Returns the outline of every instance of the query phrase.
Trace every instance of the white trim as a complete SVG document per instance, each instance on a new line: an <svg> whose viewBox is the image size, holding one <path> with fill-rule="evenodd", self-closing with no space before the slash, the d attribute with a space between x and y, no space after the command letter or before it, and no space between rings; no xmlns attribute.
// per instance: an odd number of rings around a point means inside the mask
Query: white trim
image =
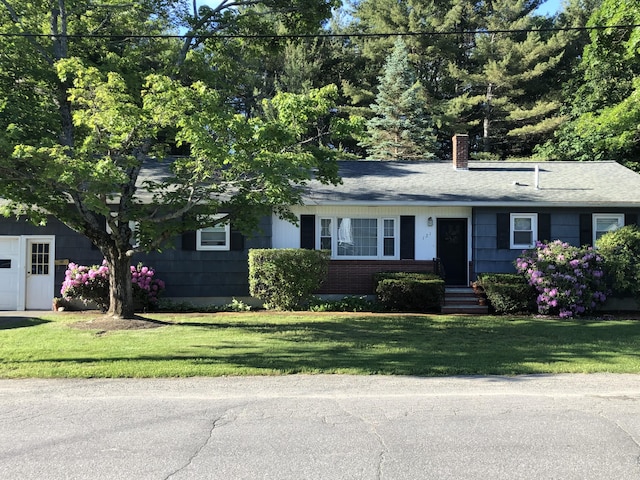
<svg viewBox="0 0 640 480"><path fill-rule="evenodd" d="M535 243L538 238L538 213L510 213L510 224L509 228L510 242L510 249L526 249L534 247ZM531 219L531 244L525 244L515 243L514 235L516 231L515 228L515 223L514 223L516 219L523 219L521 218Z"/></svg>
<svg viewBox="0 0 640 480"><path fill-rule="evenodd" d="M223 224L222 227L224 228L225 240L225 245L202 245L202 233L207 229L215 227L219 225L214 220L225 217L227 215L222 214L218 214L211 218L212 222L211 226L196 230L196 251L230 251L230 226L228 222Z"/></svg>
<svg viewBox="0 0 640 480"><path fill-rule="evenodd" d="M347 213L338 215L316 215L316 232L315 244L317 249L320 249L322 225L322 220L331 220L331 258L335 260L398 260L400 256L400 234L399 230L400 226L400 216L388 215L379 216L373 215L350 215ZM362 255L338 255L338 218L343 219L369 219L376 220L376 247L377 255L366 256ZM384 224L385 220L392 220L394 223L394 254L385 256L384 253Z"/></svg>
<svg viewBox="0 0 640 480"><path fill-rule="evenodd" d="M617 225L614 229L608 231L613 231L624 226L625 219L624 217L624 213L593 213L592 216L592 245L595 245L598 238L598 233L600 232L604 234L605 231L597 231L597 221L600 219L614 219L617 221Z"/></svg>

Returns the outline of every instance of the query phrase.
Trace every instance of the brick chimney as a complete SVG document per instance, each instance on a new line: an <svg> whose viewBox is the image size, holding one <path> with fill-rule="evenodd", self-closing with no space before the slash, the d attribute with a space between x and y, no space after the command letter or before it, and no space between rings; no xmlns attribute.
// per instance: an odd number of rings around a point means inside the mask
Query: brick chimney
<svg viewBox="0 0 640 480"><path fill-rule="evenodd" d="M453 149L452 155L453 157L453 165L454 169L459 170L468 170L469 150L469 136L466 134L457 134L452 137Z"/></svg>

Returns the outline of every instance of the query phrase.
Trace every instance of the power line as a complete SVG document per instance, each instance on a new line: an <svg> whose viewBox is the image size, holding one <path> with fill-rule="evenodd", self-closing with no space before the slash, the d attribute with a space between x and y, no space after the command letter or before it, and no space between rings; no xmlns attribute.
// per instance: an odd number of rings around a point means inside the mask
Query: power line
<svg viewBox="0 0 640 480"><path fill-rule="evenodd" d="M578 31L591 31L612 29L621 30L628 30L640 28L640 24L629 24L625 25L568 27L558 27L519 29L492 29L404 32L364 33L289 34L221 34L217 33L203 34L190 33L180 34L73 34L59 35L55 37L63 37L69 39L82 39L86 38L99 39L179 39L183 40L196 37L203 39L207 38L226 39L264 39L268 40L289 39L341 38L367 38L404 37L492 34L504 33L511 34L543 32ZM7 37L50 38L55 36L49 34L19 33L10 33L2 32L0 37Z"/></svg>

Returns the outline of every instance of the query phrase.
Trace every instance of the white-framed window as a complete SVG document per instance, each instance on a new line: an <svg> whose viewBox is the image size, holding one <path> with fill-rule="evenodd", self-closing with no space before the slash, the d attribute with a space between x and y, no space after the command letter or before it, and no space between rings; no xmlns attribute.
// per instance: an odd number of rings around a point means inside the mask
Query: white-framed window
<svg viewBox="0 0 640 480"><path fill-rule="evenodd" d="M196 250L203 251L225 251L230 250L230 227L228 223L220 223L216 224L215 220L225 216L223 215L217 215L211 219L213 225L196 230Z"/></svg>
<svg viewBox="0 0 640 480"><path fill-rule="evenodd" d="M320 219L319 238L319 245L321 249L330 249L332 253L332 258L345 259L373 259L378 258L397 259L399 255L398 249L399 225L398 219L390 217L378 218L350 217L325 217Z"/></svg>
<svg viewBox="0 0 640 480"><path fill-rule="evenodd" d="M322 218L320 221L320 250L332 250L332 218Z"/></svg>
<svg viewBox="0 0 640 480"><path fill-rule="evenodd" d="M537 239L537 214L533 213L512 213L510 216L510 249L526 249L534 247Z"/></svg>
<svg viewBox="0 0 640 480"><path fill-rule="evenodd" d="M624 226L624 214L613 214L600 213L596 214L593 214L593 246L600 237L609 232L614 231Z"/></svg>

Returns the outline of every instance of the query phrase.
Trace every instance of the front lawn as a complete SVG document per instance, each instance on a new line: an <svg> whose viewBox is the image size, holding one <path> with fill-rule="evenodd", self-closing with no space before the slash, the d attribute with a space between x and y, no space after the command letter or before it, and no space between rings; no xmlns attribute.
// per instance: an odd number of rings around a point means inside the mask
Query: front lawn
<svg viewBox="0 0 640 480"><path fill-rule="evenodd" d="M595 372L640 373L640 321L628 319L600 320L560 320L555 318L341 313L292 313L258 312L203 314L144 314L144 319L157 322L144 329L112 330L86 322L100 316L95 313L47 313L35 318L0 317L0 378L39 377L155 377L245 375L275 375L295 373L330 373L416 375L430 376L488 374L508 375L542 373L591 373Z"/></svg>

